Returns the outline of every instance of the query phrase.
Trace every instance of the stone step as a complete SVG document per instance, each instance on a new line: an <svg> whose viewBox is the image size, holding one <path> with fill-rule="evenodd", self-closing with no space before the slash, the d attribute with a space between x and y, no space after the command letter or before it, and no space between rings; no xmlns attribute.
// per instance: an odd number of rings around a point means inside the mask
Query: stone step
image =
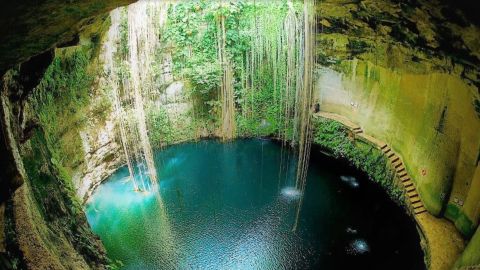
<svg viewBox="0 0 480 270"><path fill-rule="evenodd" d="M415 191L407 192L408 197L411 198L418 197L418 193L414 190Z"/></svg>
<svg viewBox="0 0 480 270"><path fill-rule="evenodd" d="M391 153L387 156L389 159L393 157L394 155L395 157L395 153L391 152L393 153Z"/></svg>
<svg viewBox="0 0 480 270"><path fill-rule="evenodd" d="M405 172L405 167L399 167L401 168L397 168L397 173L400 173Z"/></svg>
<svg viewBox="0 0 480 270"><path fill-rule="evenodd" d="M421 214L427 211L424 207L420 207L422 208L418 208L414 210L414 214L417 215Z"/></svg>
<svg viewBox="0 0 480 270"><path fill-rule="evenodd" d="M414 207L412 205L412 208L414 211L420 209L425 209L423 205L422 203L422 205L418 205Z"/></svg>
<svg viewBox="0 0 480 270"><path fill-rule="evenodd" d="M410 180L410 177L406 176L407 177L400 178L401 182L406 182Z"/></svg>
<svg viewBox="0 0 480 270"><path fill-rule="evenodd" d="M400 161L396 166L395 164L395 169L396 169L403 165L402 161L401 163Z"/></svg>
<svg viewBox="0 0 480 270"><path fill-rule="evenodd" d="M388 154L391 150L390 148L385 148L387 149L383 150L384 154Z"/></svg>
<svg viewBox="0 0 480 270"><path fill-rule="evenodd" d="M403 174L399 174L399 177L402 178L406 176L407 176L409 175L405 172L401 173Z"/></svg>
<svg viewBox="0 0 480 270"><path fill-rule="evenodd" d="M393 164L394 164L400 161L401 162L399 157L394 157L391 162Z"/></svg>
<svg viewBox="0 0 480 270"><path fill-rule="evenodd" d="M392 153L394 154L390 157L387 158L389 158L391 163L393 164L401 160L400 159L400 158L395 155L395 153Z"/></svg>
<svg viewBox="0 0 480 270"><path fill-rule="evenodd" d="M389 146L387 144L383 144L385 145L381 146L382 151L383 150L387 148Z"/></svg>
<svg viewBox="0 0 480 270"><path fill-rule="evenodd" d="M356 134L360 134L364 132L361 130L354 130L355 135Z"/></svg>
<svg viewBox="0 0 480 270"><path fill-rule="evenodd" d="M420 198L418 197L415 198L409 200L411 201L409 202L413 203L420 202Z"/></svg>
<svg viewBox="0 0 480 270"><path fill-rule="evenodd" d="M409 181L411 182L403 182L405 188L407 188L411 186L413 186L413 182Z"/></svg>
<svg viewBox="0 0 480 270"><path fill-rule="evenodd" d="M415 190L415 185L414 187L413 183L410 185L408 185L404 186L408 193L409 192L413 190Z"/></svg>
<svg viewBox="0 0 480 270"><path fill-rule="evenodd" d="M414 203L411 204L413 208L413 209L417 209L421 207L423 207L423 202L422 204L419 200L418 202Z"/></svg>

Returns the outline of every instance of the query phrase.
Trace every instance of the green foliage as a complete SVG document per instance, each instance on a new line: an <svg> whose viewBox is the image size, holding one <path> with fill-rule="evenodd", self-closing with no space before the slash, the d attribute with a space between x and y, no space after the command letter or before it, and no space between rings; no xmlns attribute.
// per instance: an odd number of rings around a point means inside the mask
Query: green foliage
<svg viewBox="0 0 480 270"><path fill-rule="evenodd" d="M221 83L222 69L220 63L216 62L191 62L191 60L189 64L188 62L188 67L184 68L182 72L183 77L190 81L192 87L191 91L193 95L197 95L203 97L209 97L217 90Z"/></svg>
<svg viewBox="0 0 480 270"><path fill-rule="evenodd" d="M242 29L241 18L247 10L247 1L225 1L221 5L218 1L186 1L172 5L168 13L168 21L162 36L162 43L173 48L172 53L174 65L174 76L185 80L191 88L190 93L195 105L195 117L208 121L219 118L217 105L219 95L218 91L220 86L223 73L221 63L218 62L217 49L219 23L221 15L225 18L226 38L226 52L233 63L234 75L234 84L238 90L240 85L241 64L249 47L248 42L250 38Z"/></svg>
<svg viewBox="0 0 480 270"><path fill-rule="evenodd" d="M94 77L88 69L90 58L89 54L85 50L77 49L71 52L67 51L64 56L56 56L49 67L31 99L31 103L44 130L47 143L52 147L52 158L58 164L69 167L73 167L82 162L82 149L81 141L78 137L78 128L84 124L86 120L86 114L85 110L90 101L89 91L93 83ZM64 159L64 154L68 154L69 159ZM67 150L66 153L61 153L62 150Z"/></svg>
<svg viewBox="0 0 480 270"><path fill-rule="evenodd" d="M0 269L3 265L6 269L11 269L15 270L20 269L26 269L25 261L24 261L22 253L19 248L17 234L15 228L15 222L13 200L9 198L5 204L4 221L4 243L6 247L6 251L4 254L0 253L0 258L2 261L0 264Z"/></svg>
<svg viewBox="0 0 480 270"><path fill-rule="evenodd" d="M171 6L168 12L168 21L162 36L162 52L167 48L171 48L174 66L173 70L176 79L183 79L190 88L190 92L194 105L194 115L197 120L212 122L218 122L220 116L219 91L222 77L222 66L218 61L217 52L219 37L219 26L220 18L224 17L226 33L226 39L225 44L227 56L232 65L234 76L233 80L235 100L237 111L236 119L238 136L266 136L274 134L281 128L282 119L281 110L278 104L277 96L282 86L274 81L274 69L267 64L256 72L250 79L256 82L255 89L251 89L247 86L245 66L255 44L255 40L259 35L268 36L270 40L277 40L279 31L283 28L283 22L288 10L287 1L280 1L274 4L260 1L225 1L221 2L200 0L198 1L183 1ZM265 27L257 28L256 23L262 23ZM257 29L262 29L260 34Z"/></svg>
<svg viewBox="0 0 480 270"><path fill-rule="evenodd" d="M248 111L248 115L237 115L238 132L243 136L253 137L260 136L270 136L276 133L280 128L281 118L279 120L281 108L274 102L274 93L271 91L264 91L260 90L258 91L252 91L250 95L246 97L247 101L245 102L246 106L243 110Z"/></svg>
<svg viewBox="0 0 480 270"><path fill-rule="evenodd" d="M370 49L369 44L368 45L365 41L357 39L349 39L348 41L347 48L352 54L354 56L367 52Z"/></svg>
<svg viewBox="0 0 480 270"><path fill-rule="evenodd" d="M189 115L177 115L174 119L170 119L167 112L164 108L159 108L155 106L147 109L147 124L149 127L149 138L151 143L154 148L158 148L167 145L195 138L195 129L197 128L195 123L191 123Z"/></svg>
<svg viewBox="0 0 480 270"><path fill-rule="evenodd" d="M122 262L119 260L114 260L116 261L112 261L107 265L107 269L110 270L119 270L123 268L124 266L123 262Z"/></svg>
<svg viewBox="0 0 480 270"><path fill-rule="evenodd" d="M147 119L148 123L147 124L150 128L149 134L149 138L152 143L152 147L159 147L163 144L168 144L172 143L176 138L172 135L174 135L173 125L168 116L166 111L162 108L157 109L153 109L148 111Z"/></svg>
<svg viewBox="0 0 480 270"><path fill-rule="evenodd" d="M96 94L91 91L94 87L97 71L95 58L99 50L101 37L95 32L82 45L55 50L55 56L39 84L29 98L27 107L34 115L40 125L34 132L27 147L23 149L22 156L28 183L27 187L31 190L34 200L32 205L47 224L48 230L41 232L52 246L63 246L67 240L85 259L89 263L93 262L102 264L105 257L100 252L96 238L90 231L72 182L72 170L82 164L84 156L82 142L79 132L84 126L88 117L93 113L95 117L103 115L108 106L108 100L101 98L90 112L90 105Z"/></svg>
<svg viewBox="0 0 480 270"><path fill-rule="evenodd" d="M49 225L50 241L54 244L60 245L63 236L71 242L76 250L85 257L89 261L95 261L99 258L103 258L104 255L99 253L98 244L89 229L84 215L82 209L81 203L77 199L70 175L60 163L53 157L58 149L47 142L45 134L42 130L37 130L34 134L31 140L31 151L24 156L23 160L29 181L31 190L33 194L35 205L42 217Z"/></svg>
<svg viewBox="0 0 480 270"><path fill-rule="evenodd" d="M402 190L398 187L394 180L394 171L388 165L388 161L381 151L373 146L366 143L351 140L348 136L347 129L340 123L332 120L322 119L315 119L314 124L314 143L331 152L334 157L346 159L359 169L367 173L370 179L382 185L387 191L391 198L398 203L403 205L404 203Z"/></svg>
<svg viewBox="0 0 480 270"><path fill-rule="evenodd" d="M128 24L127 9L121 9L122 14L121 15L121 21L119 27L120 43L120 47L119 51L122 58L127 58L125 57L129 54L128 39Z"/></svg>

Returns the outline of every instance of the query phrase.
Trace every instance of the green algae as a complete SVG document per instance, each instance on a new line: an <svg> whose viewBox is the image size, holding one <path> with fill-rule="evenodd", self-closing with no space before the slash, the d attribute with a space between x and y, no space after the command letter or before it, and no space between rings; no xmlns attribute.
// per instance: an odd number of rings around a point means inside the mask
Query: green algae
<svg viewBox="0 0 480 270"><path fill-rule="evenodd" d="M480 266L480 228L477 228L477 229L474 235L470 241L462 254L455 264L455 269L478 269L476 268Z"/></svg>

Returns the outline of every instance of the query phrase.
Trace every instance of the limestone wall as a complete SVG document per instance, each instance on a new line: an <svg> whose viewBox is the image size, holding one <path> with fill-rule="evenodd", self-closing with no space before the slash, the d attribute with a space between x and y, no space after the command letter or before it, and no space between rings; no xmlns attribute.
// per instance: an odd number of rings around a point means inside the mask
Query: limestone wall
<svg viewBox="0 0 480 270"><path fill-rule="evenodd" d="M478 265L480 261L480 226L476 231L470 242L463 253L457 261L455 265L455 269L477 269Z"/></svg>
<svg viewBox="0 0 480 270"><path fill-rule="evenodd" d="M83 164L77 168L74 174L73 181L78 198L83 202L88 199L97 186L121 166L125 165L125 158L120 139L115 112L112 110L107 117L106 121L96 121L96 119L90 119L89 122L81 132L80 130L80 136L82 140L83 150L85 154ZM189 126L191 121L189 111L192 105L184 97L184 83L171 79L169 86L165 89L164 93L159 96L158 105L165 113L166 117L171 120L172 131L173 135L169 135L169 137L175 136L174 141L162 141L162 143L176 143L183 140L194 139L194 134L185 131ZM149 129L155 129L156 127L150 125Z"/></svg>
<svg viewBox="0 0 480 270"><path fill-rule="evenodd" d="M84 158L84 164L75 174L73 178L73 182L75 186L77 195L80 200L85 201L97 185L103 180L113 173L119 166L123 165L124 161L123 150L120 144L117 140L116 133L116 129L112 114L109 119L100 125L94 125L80 132L85 155Z"/></svg>

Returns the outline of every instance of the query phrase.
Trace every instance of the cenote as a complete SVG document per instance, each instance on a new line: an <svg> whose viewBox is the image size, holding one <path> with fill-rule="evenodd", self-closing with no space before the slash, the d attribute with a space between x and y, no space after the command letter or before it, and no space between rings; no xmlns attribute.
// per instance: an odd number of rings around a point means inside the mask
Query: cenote
<svg viewBox="0 0 480 270"><path fill-rule="evenodd" d="M111 259L121 261L124 269L367 269L424 269L423 254L415 224L403 209L390 200L382 188L369 180L366 176L343 161L334 159L313 148L307 183L297 229L293 231L300 194L294 187L296 160L290 150L283 147L275 141L259 139L238 139L227 143L211 140L179 144L155 152L155 161L159 182L159 192L135 192L126 166L121 168L98 187L86 205L87 218L94 232L99 235Z"/></svg>
<svg viewBox="0 0 480 270"><path fill-rule="evenodd" d="M476 0L421 0L155 0L21 1L0 1L0 233L0 269L57 270L268 269L465 270L480 268L480 19L472 18Z"/></svg>

